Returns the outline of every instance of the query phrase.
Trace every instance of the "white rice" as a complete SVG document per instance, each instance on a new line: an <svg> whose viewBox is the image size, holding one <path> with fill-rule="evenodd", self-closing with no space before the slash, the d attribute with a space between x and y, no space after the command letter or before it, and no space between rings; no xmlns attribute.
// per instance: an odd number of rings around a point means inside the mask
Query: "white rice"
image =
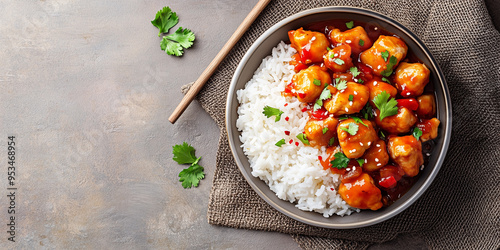
<svg viewBox="0 0 500 250"><path fill-rule="evenodd" d="M237 127L241 132L240 140L244 151L248 158L252 168L252 175L266 182L279 198L296 204L297 208L307 211L314 211L328 217L334 214L341 215L348 215L358 210L347 205L336 191L340 182L338 174L334 174L329 170L324 170L319 161L317 156L327 157L324 151L305 145L296 138L297 134L302 133L308 118L307 112L301 112L300 102L295 98L284 98L281 93L294 75L293 66L289 65L292 55L296 52L291 46L282 42L272 49L272 55L265 58L251 80L245 85L245 89L237 90L237 97L240 104L238 111ZM284 112L280 121L275 122L275 117L268 118L262 113L265 106L277 108ZM279 148L274 144L284 138L286 143ZM290 131L290 136L285 135L284 131ZM285 117L289 117L289 121L285 121ZM299 146L295 146L295 142L299 142ZM288 142L293 139L292 145Z"/></svg>

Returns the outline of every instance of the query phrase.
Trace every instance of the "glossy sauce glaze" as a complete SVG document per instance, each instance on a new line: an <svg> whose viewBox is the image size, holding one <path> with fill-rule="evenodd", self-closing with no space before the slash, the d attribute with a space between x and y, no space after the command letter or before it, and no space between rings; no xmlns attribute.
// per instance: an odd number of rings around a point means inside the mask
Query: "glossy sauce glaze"
<svg viewBox="0 0 500 250"><path fill-rule="evenodd" d="M304 134L310 146L326 148L327 157L317 156L323 167L341 175L341 182L338 192L349 205L362 209L376 210L390 205L405 194L419 178L420 172L428 162L433 149L439 123L436 117L434 90L432 84L428 84L431 73L421 62L400 38L372 24L348 20L332 20L309 24L297 30L288 31L291 43L298 52L290 63L294 68L296 74L282 93L287 96L298 98L303 104L302 112L308 112L310 120L306 124ZM382 105L387 105L392 113L386 111L382 112ZM386 104L380 101L386 95Z"/></svg>

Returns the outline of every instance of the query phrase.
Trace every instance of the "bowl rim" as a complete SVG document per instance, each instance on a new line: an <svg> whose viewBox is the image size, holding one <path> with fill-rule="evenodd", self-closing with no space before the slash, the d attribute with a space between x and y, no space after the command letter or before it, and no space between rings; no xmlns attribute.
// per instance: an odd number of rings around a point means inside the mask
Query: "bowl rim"
<svg viewBox="0 0 500 250"><path fill-rule="evenodd" d="M236 164L247 182L258 195L274 208L283 214L295 220L314 226L333 229L346 229L359 228L373 225L387 220L395 216L403 211L413 204L427 189L433 181L438 173L443 163L448 150L451 137L452 119L452 110L450 96L445 77L441 69L427 47L415 34L398 22L393 19L375 11L357 7L339 6L331 6L310 9L299 12L280 21L264 32L249 48L239 63L232 77L227 96L225 116L225 125L230 149ZM377 217L363 221L357 222L339 224L319 222L291 213L269 198L252 180L253 176L245 170L243 164L236 154L236 146L231 136L234 132L239 133L239 131L233 131L230 119L230 111L233 104L231 93L235 94L237 80L251 56L261 43L282 26L286 24L306 16L325 12L330 13L342 12L347 13L360 14L384 21L395 27L412 39L430 61L432 65L436 70L435 74L443 92L445 110L446 126L444 130L444 137L442 149L432 170L425 182L419 187L411 197L395 209ZM288 202L285 199L279 201Z"/></svg>

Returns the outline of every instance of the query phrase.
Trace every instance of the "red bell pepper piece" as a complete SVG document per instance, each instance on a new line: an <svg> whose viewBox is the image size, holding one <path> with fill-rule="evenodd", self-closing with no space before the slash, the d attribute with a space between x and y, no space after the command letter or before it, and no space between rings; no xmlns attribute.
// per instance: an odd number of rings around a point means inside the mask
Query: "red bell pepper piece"
<svg viewBox="0 0 500 250"><path fill-rule="evenodd" d="M415 98L412 98L408 99L399 99L397 100L398 104L397 106L400 107L405 107L413 111L416 111L418 108L418 103Z"/></svg>

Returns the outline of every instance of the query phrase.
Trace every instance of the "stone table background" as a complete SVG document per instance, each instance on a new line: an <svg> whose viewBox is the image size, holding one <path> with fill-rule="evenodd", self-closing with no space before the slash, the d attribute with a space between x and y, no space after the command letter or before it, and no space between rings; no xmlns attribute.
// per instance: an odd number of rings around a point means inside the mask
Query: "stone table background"
<svg viewBox="0 0 500 250"><path fill-rule="evenodd" d="M291 237L280 233L240 230L209 225L206 218L208 198L215 168L215 156L219 133L215 124L196 102L192 103L175 125L168 123L168 117L182 98L180 87L198 77L258 0L176 1L19 0L15 1L0 0L0 146L0 204L0 248L63 248L118 249L155 248L190 249L239 249L251 247L258 249L299 249ZM158 31L150 22L158 10L167 5L179 14L180 22L173 30L180 26L190 28L196 35L195 45L180 58L169 56L160 50ZM198 188L183 189L177 177L182 168L172 160L172 146L184 142L190 143L197 149L196 154L203 157L200 164L205 167L206 176ZM10 134L16 136L16 243L7 241L8 205L7 196L7 138ZM404 234L399 240L371 247L376 249L409 247L415 249L426 248L422 240Z"/></svg>

